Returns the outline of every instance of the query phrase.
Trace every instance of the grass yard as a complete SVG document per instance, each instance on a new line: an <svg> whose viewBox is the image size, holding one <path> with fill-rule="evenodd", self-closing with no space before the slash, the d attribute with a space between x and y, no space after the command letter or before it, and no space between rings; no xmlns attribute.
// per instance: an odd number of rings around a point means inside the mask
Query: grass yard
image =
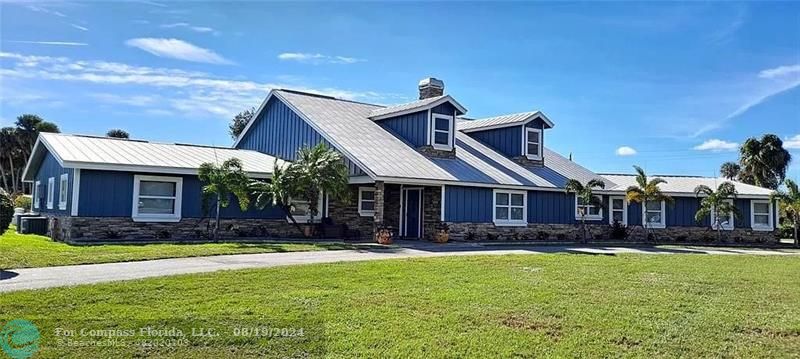
<svg viewBox="0 0 800 359"><path fill-rule="evenodd" d="M597 255L552 254L546 255L453 257L312 265L191 275L0 295L0 324L19 317L33 321L42 333L39 357L139 357L152 356L194 358L221 357L389 357L406 358L457 357L483 358L506 357L708 357L772 358L800 356L800 260L796 257L677 255ZM117 347L69 346L70 340L87 340L86 334L136 332L130 337L122 337ZM159 332L139 332L140 328L162 329L165 335L172 327L182 330L184 337L167 335L168 342L135 341ZM259 327L286 328L282 330L241 330ZM211 332L214 336L191 336L193 327L197 335ZM73 329L72 338L63 334Z"/></svg>
<svg viewBox="0 0 800 359"><path fill-rule="evenodd" d="M335 249L345 249L349 246L339 245L311 244L249 244L227 243L191 244L110 245L82 246L75 246L53 241L45 236L16 234L13 227L0 236L0 268L6 269L96 263L131 261L153 259L232 254L307 251Z"/></svg>

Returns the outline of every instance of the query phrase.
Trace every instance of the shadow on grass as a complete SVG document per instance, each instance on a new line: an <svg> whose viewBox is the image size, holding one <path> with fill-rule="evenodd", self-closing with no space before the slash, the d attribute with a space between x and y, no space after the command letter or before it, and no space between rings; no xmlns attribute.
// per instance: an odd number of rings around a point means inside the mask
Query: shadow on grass
<svg viewBox="0 0 800 359"><path fill-rule="evenodd" d="M11 271L6 271L0 270L0 280L4 280L11 279L18 276L19 274L15 272Z"/></svg>

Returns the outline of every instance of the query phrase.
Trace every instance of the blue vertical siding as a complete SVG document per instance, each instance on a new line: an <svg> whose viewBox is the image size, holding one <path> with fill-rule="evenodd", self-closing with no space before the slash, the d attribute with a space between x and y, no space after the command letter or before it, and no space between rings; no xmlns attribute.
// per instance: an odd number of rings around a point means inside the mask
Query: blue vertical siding
<svg viewBox="0 0 800 359"><path fill-rule="evenodd" d="M91 170L82 170L80 183L79 216L86 217L130 217L132 213L134 176L137 173ZM181 218L198 218L203 217L201 192L202 184L197 176L185 175L171 176L174 177L183 177ZM269 206L262 210L251 208L247 211L242 212L235 197L234 195L229 206L221 210L221 218L243 218L280 219L285 217L284 213L278 208ZM152 174L140 173L145 175L165 176L162 174Z"/></svg>
<svg viewBox="0 0 800 359"><path fill-rule="evenodd" d="M468 133L469 136L473 138L508 157L519 157L522 153L522 126L512 126L514 127L509 127Z"/></svg>
<svg viewBox="0 0 800 359"><path fill-rule="evenodd" d="M453 115L455 114L457 110L456 110L455 106L448 102L439 105L431 109L431 112L439 114Z"/></svg>
<svg viewBox="0 0 800 359"><path fill-rule="evenodd" d="M33 200L39 202L39 208L34 210L41 213L47 213L65 215L69 215L71 210L72 200L72 192L73 170L61 167L55 157L48 151L39 166L34 177L34 186L36 181L40 181L39 192ZM59 210L60 178L62 174L68 174L67 206L65 210ZM50 177L54 178L53 208L48 210L47 205L48 181Z"/></svg>
<svg viewBox="0 0 800 359"><path fill-rule="evenodd" d="M528 222L542 224L573 224L581 222L576 218L575 199L575 195L571 193L547 191L528 191ZM598 220L587 219L586 223L608 223L609 215L607 207L608 196L602 196L602 200L604 204L602 212L602 219Z"/></svg>
<svg viewBox="0 0 800 359"><path fill-rule="evenodd" d="M415 147L425 146L428 142L429 135L428 124L428 112L426 110L401 116L385 119L378 122L381 127L388 130L406 142Z"/></svg>
<svg viewBox="0 0 800 359"><path fill-rule="evenodd" d="M495 150L509 157L518 157L524 155L523 144L523 126L519 125L504 128L490 129L482 131L470 132L468 135ZM524 126L527 128L535 128L544 130L544 122L538 118L529 122ZM542 131L542 146L544 142L545 133Z"/></svg>
<svg viewBox="0 0 800 359"><path fill-rule="evenodd" d="M491 188L468 187L456 186L445 186L445 221L455 222L489 223L493 222L492 210L493 202L493 192Z"/></svg>
<svg viewBox="0 0 800 359"><path fill-rule="evenodd" d="M334 147L290 108L277 98L273 97L269 100L264 109L238 144L236 148L253 150L291 161L296 160L297 150L305 146L314 146L321 142L331 147ZM364 175L364 172L348 159L344 159L351 175L358 176Z"/></svg>

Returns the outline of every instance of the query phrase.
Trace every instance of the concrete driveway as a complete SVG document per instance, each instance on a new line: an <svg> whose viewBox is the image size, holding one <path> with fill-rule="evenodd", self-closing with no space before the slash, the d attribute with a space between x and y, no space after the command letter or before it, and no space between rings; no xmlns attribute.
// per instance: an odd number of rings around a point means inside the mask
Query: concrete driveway
<svg viewBox="0 0 800 359"><path fill-rule="evenodd" d="M107 282L183 274L254 268L263 268L303 264L345 262L390 259L452 256L563 253L607 255L628 254L689 254L734 255L800 255L800 251L776 249L701 248L687 247L634 247L572 246L521 246L515 245L495 246L487 244L452 244L440 245L417 242L388 247L382 246L365 246L357 250L348 250L228 255L100 264L95 264L6 270L0 273L0 292L5 292Z"/></svg>

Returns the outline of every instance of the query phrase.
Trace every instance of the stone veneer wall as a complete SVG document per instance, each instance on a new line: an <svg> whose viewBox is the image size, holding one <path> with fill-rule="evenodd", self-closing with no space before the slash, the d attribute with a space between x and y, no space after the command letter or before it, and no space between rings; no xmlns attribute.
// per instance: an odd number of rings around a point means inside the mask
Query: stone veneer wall
<svg viewBox="0 0 800 359"><path fill-rule="evenodd" d="M185 218L178 222L135 222L129 217L83 217L47 216L50 218L49 235L53 240L80 243L123 241L168 241L172 240L179 241L204 240L208 239L209 231L209 219ZM281 219L222 219L220 223L219 239L251 238L292 238L301 237L296 228L285 220Z"/></svg>
<svg viewBox="0 0 800 359"><path fill-rule="evenodd" d="M438 158L455 159L456 157L455 150L455 146L452 150L448 151L437 149L431 146L423 146L416 149L424 155L431 157Z"/></svg>
<svg viewBox="0 0 800 359"><path fill-rule="evenodd" d="M426 239L433 239L435 235L436 226L441 220L441 187L433 187L429 186L423 188L423 237Z"/></svg>
<svg viewBox="0 0 800 359"><path fill-rule="evenodd" d="M361 216L358 210L358 205L359 187L373 187L372 183L363 185L351 185L350 190L349 203L342 203L332 200L329 201L328 208L329 217L337 224L346 224L350 230L359 230L362 239L372 237L374 221L373 216Z"/></svg>
<svg viewBox="0 0 800 359"><path fill-rule="evenodd" d="M525 156L519 156L511 159L524 167L542 167L544 164L544 159L538 160L533 160L529 159Z"/></svg>
<svg viewBox="0 0 800 359"><path fill-rule="evenodd" d="M517 240L578 241L583 240L583 233L579 224L530 224L526 227L514 227L496 226L492 223L450 223L450 240L470 240L469 232L475 234L472 239L477 241L496 240L508 241ZM653 229L657 242L690 242L713 241L718 238L717 232L705 227L669 227L662 229ZM777 241L774 232L738 228L732 231L723 231L723 241L727 242L748 243L773 243ZM592 224L586 224L586 238L597 240L610 240L611 229L610 225ZM645 241L646 233L643 228L639 227L631 231L628 241Z"/></svg>

